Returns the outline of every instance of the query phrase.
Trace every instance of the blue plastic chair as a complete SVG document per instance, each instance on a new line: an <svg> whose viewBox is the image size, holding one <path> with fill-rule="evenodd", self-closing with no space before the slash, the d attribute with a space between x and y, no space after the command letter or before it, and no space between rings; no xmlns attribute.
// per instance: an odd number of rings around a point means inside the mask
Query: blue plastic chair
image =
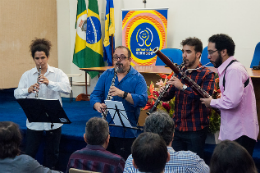
<svg viewBox="0 0 260 173"><path fill-rule="evenodd" d="M164 48L166 49L162 49L161 52L165 55L173 62L178 64L179 66L182 62L182 51L180 49L174 48ZM156 64L154 65L159 66L165 65L165 63L158 57L157 56Z"/></svg>
<svg viewBox="0 0 260 173"><path fill-rule="evenodd" d="M201 59L201 64L204 65L210 62L210 60L208 58L208 52L207 47L205 47L202 52ZM213 67L213 64L211 63L206 66L209 66Z"/></svg>
<svg viewBox="0 0 260 173"><path fill-rule="evenodd" d="M260 61L260 42L256 45L255 49L252 61L250 67L251 68L253 68L253 66L257 66L260 65L259 63Z"/></svg>

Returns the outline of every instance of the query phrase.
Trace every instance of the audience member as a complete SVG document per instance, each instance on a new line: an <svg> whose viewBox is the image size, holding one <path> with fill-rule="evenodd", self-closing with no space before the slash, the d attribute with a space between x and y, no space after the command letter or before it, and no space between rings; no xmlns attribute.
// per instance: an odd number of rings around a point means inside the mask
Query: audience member
<svg viewBox="0 0 260 173"><path fill-rule="evenodd" d="M125 165L125 160L120 156L112 153L106 150L108 146L110 137L109 133L109 129L107 121L101 118L94 117L89 120L86 124L84 139L87 144L85 148L74 152L70 157L67 167L67 173L68 173L70 168L74 168L79 169L99 172L106 173L122 173Z"/></svg>
<svg viewBox="0 0 260 173"><path fill-rule="evenodd" d="M133 158L133 163L134 167L138 169L141 172L158 173L162 173L164 172L165 164L169 161L170 157L169 153L167 152L167 148L166 144L162 138L157 134L148 132L145 132L138 136L138 137L134 142L131 149L132 154Z"/></svg>
<svg viewBox="0 0 260 173"><path fill-rule="evenodd" d="M236 142L228 140L224 140L219 144L216 147L211 158L210 167L210 173L257 173L257 170L254 162L247 150Z"/></svg>
<svg viewBox="0 0 260 173"><path fill-rule="evenodd" d="M202 159L196 154L190 151L183 151L175 152L173 148L172 147L171 148L174 134L174 129L175 127L174 122L172 119L166 112L162 111L155 111L157 112L153 112L150 116L146 118L144 129L145 132L149 132L156 133L161 136L164 140L167 146L168 151L170 154L170 161L166 164L165 168L165 172L167 173L176 172L183 173L188 172L205 173L209 173L209 168L205 163L203 159ZM138 173L137 169L135 169L132 163L133 157L132 159L132 155L130 155L127 160L126 163L124 171L126 173Z"/></svg>
<svg viewBox="0 0 260 173"><path fill-rule="evenodd" d="M19 148L20 145L22 140L22 136L19 129L18 125L12 122L5 121L1 121L3 122L0 122L0 172L7 173L57 173L60 171L56 171L50 170L50 169L39 164L36 160L29 156L28 155L20 154L21 152Z"/></svg>

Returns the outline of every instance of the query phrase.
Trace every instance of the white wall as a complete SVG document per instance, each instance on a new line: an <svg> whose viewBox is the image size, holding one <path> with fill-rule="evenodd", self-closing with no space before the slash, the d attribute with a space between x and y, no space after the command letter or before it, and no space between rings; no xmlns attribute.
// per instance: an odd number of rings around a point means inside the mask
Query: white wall
<svg viewBox="0 0 260 173"><path fill-rule="evenodd" d="M260 0L147 0L146 8L161 8L168 7L168 27L167 46L170 47L180 48L180 42L187 37L197 37L202 40L204 47L207 46L207 41L210 36L217 33L224 33L230 35L233 39L236 45L235 57L248 68L250 65L256 44L260 41L260 24L259 20L260 14ZM77 0L57 0L58 32L58 49L59 67L67 73L82 73L83 75L80 77L75 78L75 81L84 81L84 74L72 62L72 57L74 49L75 35L76 6ZM127 9L144 8L143 0L114 0L116 29L115 38L115 44L117 46L122 44L121 36L122 32L121 31L122 20L121 9ZM102 30L104 31L104 19L106 0L98 0L101 19ZM95 78L90 81L90 86L88 86L88 92L91 93L96 83L97 78ZM74 96L77 96L77 92L85 92L84 88L74 91Z"/></svg>

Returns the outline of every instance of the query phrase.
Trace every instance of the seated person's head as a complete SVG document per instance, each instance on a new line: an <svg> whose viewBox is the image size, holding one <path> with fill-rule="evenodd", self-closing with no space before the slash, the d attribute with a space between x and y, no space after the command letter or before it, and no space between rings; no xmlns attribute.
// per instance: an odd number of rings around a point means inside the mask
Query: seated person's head
<svg viewBox="0 0 260 173"><path fill-rule="evenodd" d="M134 167L138 169L139 171L144 172L159 173L163 172L165 166L167 161L169 161L170 157L169 153L167 151L167 147L163 139L157 134L148 132L144 132L137 137L133 144L131 149L132 151L133 163Z"/></svg>
<svg viewBox="0 0 260 173"><path fill-rule="evenodd" d="M210 173L257 173L257 171L254 162L252 158L245 148L233 141L225 140L216 146L216 147L211 158L210 165Z"/></svg>
<svg viewBox="0 0 260 173"><path fill-rule="evenodd" d="M90 119L86 124L85 132L84 136L85 142L91 145L103 145L104 148L107 148L109 141L110 136L109 133L109 129L107 121L101 118L94 117Z"/></svg>
<svg viewBox="0 0 260 173"><path fill-rule="evenodd" d="M174 123L173 119L169 116L169 114L164 111L155 111L157 112L153 112L150 116L147 117L145 121L144 130L145 132L149 132L156 133L162 137L166 143L167 147L172 142L174 133Z"/></svg>
<svg viewBox="0 0 260 173"><path fill-rule="evenodd" d="M0 122L0 159L11 158L13 158L20 154L20 150L19 147L21 143L22 138L19 127L18 125L12 122L5 121L1 121L3 122Z"/></svg>

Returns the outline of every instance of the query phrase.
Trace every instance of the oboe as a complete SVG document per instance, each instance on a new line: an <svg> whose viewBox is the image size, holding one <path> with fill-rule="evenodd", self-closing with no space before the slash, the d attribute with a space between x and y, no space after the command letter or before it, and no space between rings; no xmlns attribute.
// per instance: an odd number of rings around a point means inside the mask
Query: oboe
<svg viewBox="0 0 260 173"><path fill-rule="evenodd" d="M112 80L110 88L111 88L111 86L114 86L115 84L115 80L117 75L118 67L114 69L114 78L113 76ZM108 111L106 110L102 112L102 118L105 119L106 119L106 117L108 113ZM108 94L106 100L112 100L113 98L110 94L109 92L110 90L109 88Z"/></svg>
<svg viewBox="0 0 260 173"><path fill-rule="evenodd" d="M39 77L41 74L41 65L39 68L37 80L37 83L40 84L39 81ZM38 98L38 95L39 91L36 91L35 98Z"/></svg>

